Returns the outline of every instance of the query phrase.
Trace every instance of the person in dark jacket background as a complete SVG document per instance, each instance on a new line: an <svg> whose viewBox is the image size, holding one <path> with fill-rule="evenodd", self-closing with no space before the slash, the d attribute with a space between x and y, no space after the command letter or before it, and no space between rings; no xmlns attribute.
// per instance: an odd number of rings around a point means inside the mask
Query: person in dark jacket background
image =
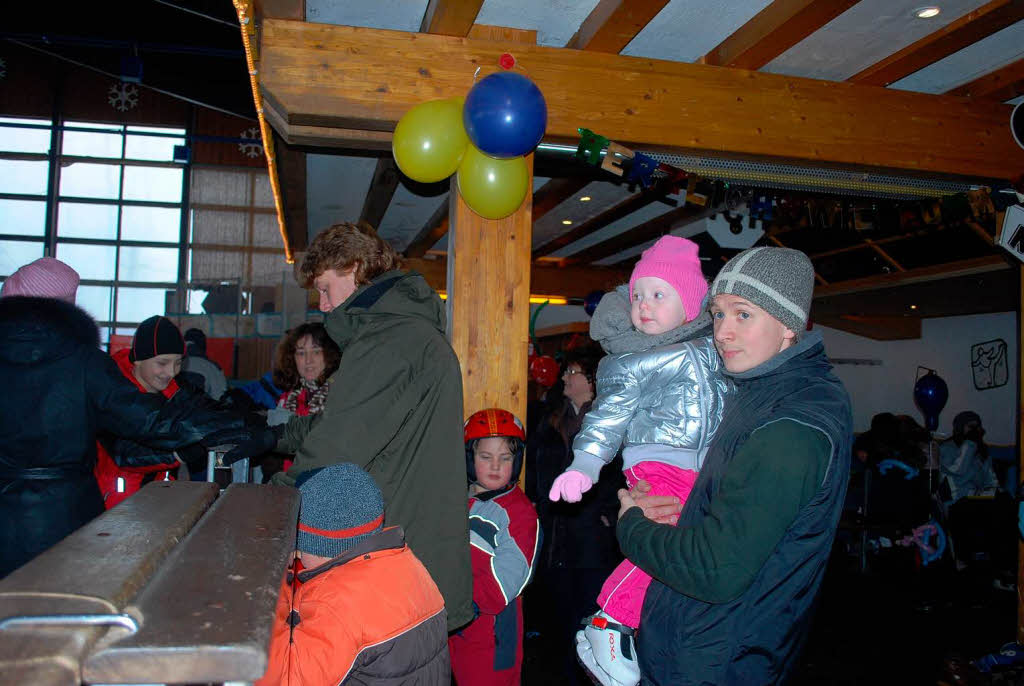
<svg viewBox="0 0 1024 686"><path fill-rule="evenodd" d="M385 496L387 524L403 526L410 546L432 576L445 599L449 631L473 620L471 571L462 437L463 417L462 381L459 362L444 334L446 327L444 308L438 295L417 272L401 272L399 255L368 224L336 224L319 234L311 244L300 269L304 284L319 291L325 327L341 352L340 365L328 383L342 392L329 392L321 413L292 419L287 425L277 450L297 454L292 468L274 475L272 482L290 486L305 471L346 460L369 471Z"/></svg>
<svg viewBox="0 0 1024 686"><path fill-rule="evenodd" d="M93 472L96 456L96 433L101 429L169 450L205 439L201 427L193 423L187 396L167 402L159 395L142 393L122 375L115 362L99 348L99 330L90 316L73 304L78 282L77 273L55 259L45 258L22 268L5 282L0 305L0 433L4 437L0 455L0 578L6 575L104 511L102 500ZM205 436L215 444L242 441L239 454L254 449L254 440L265 443L269 431L233 430ZM49 297L30 297L37 292Z"/></svg>
<svg viewBox="0 0 1024 686"><path fill-rule="evenodd" d="M645 598L637 649L644 684L779 684L788 678L804 643L842 509L849 472L852 431L850 400L842 384L832 373L819 332L805 332L815 275L807 255L791 249L758 247L740 253L725 265L711 287L715 345L736 388L695 484L676 526L651 521L648 505L665 500L643 495L642 483L634 492L619 491L622 506L616 534L625 555L655 578Z"/></svg>
<svg viewBox="0 0 1024 686"><path fill-rule="evenodd" d="M573 638L579 629L581 619L597 611L596 599L605 578L622 559L615 536L614 525L619 504L615 493L625 485L620 457L615 458L607 477L599 481L578 503L552 502L547 496L555 479L572 461L572 442L594 397L597 355L569 353L566 357L562 373L563 395L554 399L527 442L526 493L536 505L544 535L535 580L525 598L528 626L539 631L545 650L549 651L562 667L561 675L565 684L586 683L577 661Z"/></svg>

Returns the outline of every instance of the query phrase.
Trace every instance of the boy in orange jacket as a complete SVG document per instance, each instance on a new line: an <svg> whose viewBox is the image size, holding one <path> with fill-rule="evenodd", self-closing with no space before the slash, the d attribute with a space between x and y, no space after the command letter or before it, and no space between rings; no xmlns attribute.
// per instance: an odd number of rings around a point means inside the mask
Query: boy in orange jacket
<svg viewBox="0 0 1024 686"><path fill-rule="evenodd" d="M270 647L269 668L257 685L318 686L345 683L415 683L430 686L450 686L450 670L444 602L433 580L405 542L401 527L384 528L384 505L381 493L371 476L353 463L340 463L303 473L295 482L302 496L297 539L297 560L287 573L281 591Z"/></svg>

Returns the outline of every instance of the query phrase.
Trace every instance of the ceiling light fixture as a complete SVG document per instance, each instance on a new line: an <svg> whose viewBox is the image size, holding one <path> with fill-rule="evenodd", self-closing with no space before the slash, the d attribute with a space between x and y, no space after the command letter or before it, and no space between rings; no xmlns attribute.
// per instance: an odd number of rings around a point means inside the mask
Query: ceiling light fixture
<svg viewBox="0 0 1024 686"><path fill-rule="evenodd" d="M580 202L589 202L592 198L589 196L583 196L579 198Z"/></svg>
<svg viewBox="0 0 1024 686"><path fill-rule="evenodd" d="M570 225L574 222L571 220L567 219L563 219L562 222L563 225Z"/></svg>
<svg viewBox="0 0 1024 686"><path fill-rule="evenodd" d="M917 305L910 305L910 309L915 310L917 309Z"/></svg>
<svg viewBox="0 0 1024 686"><path fill-rule="evenodd" d="M914 15L918 18L925 19L933 18L939 15L942 10L936 6L927 6L919 8L914 11Z"/></svg>

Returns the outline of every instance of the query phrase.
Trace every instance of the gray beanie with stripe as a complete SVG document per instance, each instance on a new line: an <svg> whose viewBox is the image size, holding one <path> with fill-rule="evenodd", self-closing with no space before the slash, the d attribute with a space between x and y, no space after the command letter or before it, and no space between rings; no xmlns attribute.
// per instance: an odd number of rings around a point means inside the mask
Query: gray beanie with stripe
<svg viewBox="0 0 1024 686"><path fill-rule="evenodd" d="M301 552L328 558L335 557L383 529L384 519L384 504L381 492L371 476L365 471L353 463L339 463L302 473L295 481L301 495L301 500L296 547Z"/></svg>
<svg viewBox="0 0 1024 686"><path fill-rule="evenodd" d="M808 257L802 252L794 249L775 247L756 247L741 252L728 261L716 277L709 292L709 297L725 294L731 294L745 299L758 306L794 332L799 333L805 329L809 314L814 285L814 268Z"/></svg>

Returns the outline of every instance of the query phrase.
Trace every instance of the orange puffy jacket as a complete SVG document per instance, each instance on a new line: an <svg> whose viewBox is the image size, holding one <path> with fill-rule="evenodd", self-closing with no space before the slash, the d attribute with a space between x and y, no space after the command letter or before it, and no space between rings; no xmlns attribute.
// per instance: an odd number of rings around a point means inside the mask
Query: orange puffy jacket
<svg viewBox="0 0 1024 686"><path fill-rule="evenodd" d="M424 686L449 686L451 677L447 638L447 617L442 597L430 575L406 544L401 527L390 527L318 567L293 573L290 569L282 586L272 633L268 670L256 686L332 686L350 681L362 684L385 683L414 683Z"/></svg>

